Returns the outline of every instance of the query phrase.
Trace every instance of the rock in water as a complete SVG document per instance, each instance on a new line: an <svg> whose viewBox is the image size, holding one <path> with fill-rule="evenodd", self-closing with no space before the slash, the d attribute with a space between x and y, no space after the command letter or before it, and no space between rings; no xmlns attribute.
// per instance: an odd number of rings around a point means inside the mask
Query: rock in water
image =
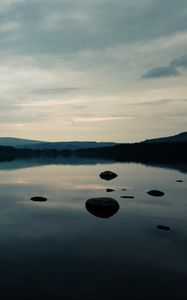
<svg viewBox="0 0 187 300"><path fill-rule="evenodd" d="M118 175L115 173L111 171L106 171L102 172L99 176L101 177L101 179L107 180L111 180L117 177Z"/></svg>
<svg viewBox="0 0 187 300"><path fill-rule="evenodd" d="M168 230L166 231L170 230L170 227L168 226L162 225L158 225L157 228L163 230Z"/></svg>
<svg viewBox="0 0 187 300"><path fill-rule="evenodd" d="M106 188L106 192L112 192L116 190L108 188L107 190Z"/></svg>
<svg viewBox="0 0 187 300"><path fill-rule="evenodd" d="M176 182L183 182L183 180L176 180Z"/></svg>
<svg viewBox="0 0 187 300"><path fill-rule="evenodd" d="M147 192L149 195L159 197L163 196L165 193L161 191L157 190L151 190Z"/></svg>
<svg viewBox="0 0 187 300"><path fill-rule="evenodd" d="M132 199L136 198L133 196L120 196L120 198Z"/></svg>
<svg viewBox="0 0 187 300"><path fill-rule="evenodd" d="M30 200L37 202L43 202L47 201L47 198L39 196L34 197L30 198Z"/></svg>
<svg viewBox="0 0 187 300"><path fill-rule="evenodd" d="M95 216L102 218L107 218L111 217L115 214L116 214L120 207L118 203L115 199L111 198L107 198L103 197L104 198L92 198L87 200L85 205L87 210L92 214Z"/></svg>

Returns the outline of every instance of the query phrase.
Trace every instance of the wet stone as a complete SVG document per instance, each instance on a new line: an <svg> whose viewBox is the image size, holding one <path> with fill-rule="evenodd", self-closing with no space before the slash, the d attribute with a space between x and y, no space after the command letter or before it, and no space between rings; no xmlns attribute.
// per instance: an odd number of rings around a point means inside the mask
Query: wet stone
<svg viewBox="0 0 187 300"><path fill-rule="evenodd" d="M158 225L157 228L163 230L169 231L170 229L170 227L168 226L162 225Z"/></svg>
<svg viewBox="0 0 187 300"><path fill-rule="evenodd" d="M47 198L39 196L34 196L36 197L31 197L30 200L37 202L43 202L47 201Z"/></svg>
<svg viewBox="0 0 187 300"><path fill-rule="evenodd" d="M112 192L116 190L108 188L107 190L106 188L106 192Z"/></svg>
<svg viewBox="0 0 187 300"><path fill-rule="evenodd" d="M157 190L151 190L146 193L152 196L159 197L160 197L164 195L165 193L161 191Z"/></svg>
<svg viewBox="0 0 187 300"><path fill-rule="evenodd" d="M117 177L118 175L115 173L111 171L105 171L103 172L99 175L101 179L107 180L111 180Z"/></svg>
<svg viewBox="0 0 187 300"><path fill-rule="evenodd" d="M97 217L103 218L107 218L111 217L116 214L120 207L118 203L115 199L111 198L103 197L101 198L91 198L87 200L85 205L87 210L92 214Z"/></svg>

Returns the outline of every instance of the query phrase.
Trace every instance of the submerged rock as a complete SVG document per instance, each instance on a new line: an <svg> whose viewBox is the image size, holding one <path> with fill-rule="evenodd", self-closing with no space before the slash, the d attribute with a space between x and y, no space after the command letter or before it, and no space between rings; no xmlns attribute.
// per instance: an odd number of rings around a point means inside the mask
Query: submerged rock
<svg viewBox="0 0 187 300"><path fill-rule="evenodd" d="M99 176L101 177L101 179L107 180L111 180L117 177L118 175L115 173L111 171L106 171L102 172Z"/></svg>
<svg viewBox="0 0 187 300"><path fill-rule="evenodd" d="M127 190L124 188L120 190L125 191Z"/></svg>
<svg viewBox="0 0 187 300"><path fill-rule="evenodd" d="M120 207L118 203L115 199L111 198L101 197L103 198L92 198L87 200L85 205L87 210L92 214L95 216L102 218L107 218L111 217L115 214L116 214Z"/></svg>
<svg viewBox="0 0 187 300"><path fill-rule="evenodd" d="M176 182L183 182L183 180L176 180Z"/></svg>
<svg viewBox="0 0 187 300"><path fill-rule="evenodd" d="M106 188L106 192L112 192L116 190L108 188L107 190Z"/></svg>
<svg viewBox="0 0 187 300"><path fill-rule="evenodd" d="M132 196L120 196L120 198L135 199L134 198L136 197Z"/></svg>
<svg viewBox="0 0 187 300"><path fill-rule="evenodd" d="M160 197L164 195L165 193L161 191L157 190L151 190L146 193L152 196Z"/></svg>
<svg viewBox="0 0 187 300"><path fill-rule="evenodd" d="M47 201L47 198L39 196L35 196L37 197L31 197L30 200L37 202L43 202Z"/></svg>
<svg viewBox="0 0 187 300"><path fill-rule="evenodd" d="M168 230L166 231L170 230L170 227L168 226L162 225L158 225L157 228L163 230Z"/></svg>

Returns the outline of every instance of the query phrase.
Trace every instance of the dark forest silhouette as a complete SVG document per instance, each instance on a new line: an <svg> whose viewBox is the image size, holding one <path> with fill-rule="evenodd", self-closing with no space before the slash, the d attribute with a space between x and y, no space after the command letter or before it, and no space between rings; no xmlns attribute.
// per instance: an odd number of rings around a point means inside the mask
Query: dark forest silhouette
<svg viewBox="0 0 187 300"><path fill-rule="evenodd" d="M172 163L187 162L187 142L177 142L173 143L169 142L170 143L157 143L151 144L145 143L123 144L118 145L111 147L96 149L81 149L74 152L77 155L93 157L107 158L113 159L120 162L150 162L157 162Z"/></svg>
<svg viewBox="0 0 187 300"><path fill-rule="evenodd" d="M170 143L156 143L152 144L146 143L121 144L113 146L98 148L93 148L74 150L65 149L65 150L48 149L44 150L24 149L20 149L9 146L0 146L0 161L11 160L21 158L46 157L57 157L61 156L65 157L69 157L73 156L78 157L110 159L111 160L121 162L132 162L155 163L178 163L187 162L187 142L177 142L173 143L169 142Z"/></svg>

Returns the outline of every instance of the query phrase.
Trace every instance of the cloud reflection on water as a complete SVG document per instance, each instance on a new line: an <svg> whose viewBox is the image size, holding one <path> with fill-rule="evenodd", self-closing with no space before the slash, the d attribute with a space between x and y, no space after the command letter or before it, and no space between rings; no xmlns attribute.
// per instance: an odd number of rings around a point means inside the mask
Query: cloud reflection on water
<svg viewBox="0 0 187 300"><path fill-rule="evenodd" d="M187 270L185 265L186 257L186 230L187 226L186 215L186 175L183 176L184 181L180 186L175 181L179 172L133 164L118 164L110 165L110 169L118 173L118 178L111 182L110 187L115 187L115 194L111 195L119 202L120 210L112 217L107 219L97 218L88 213L84 206L88 198L95 197L107 197L106 188L109 184L100 180L99 175L102 170L106 169L106 164L73 166L55 165L6 171L0 170L0 262L3 275L0 285L2 293L9 288L9 299L14 299L13 294L19 295L21 299L37 297L48 299L57 298L65 295L67 299L75 299L75 291L80 299L94 299L97 293L105 299L113 300L118 295L123 292L124 297L124 280L125 282L125 295L134 299L140 296L144 299L149 300L151 291L157 289L152 299L157 299L160 293L166 297L170 294L170 299L178 300L184 291ZM145 192L154 186L166 191L166 195L161 199L150 198ZM33 203L29 198L37 195L47 196L48 201L44 203ZM121 195L129 192L129 186L136 198L131 201L120 199ZM156 227L159 223L171 226L170 232L159 232ZM171 295L175 295L175 290L178 290L178 299ZM127 191L122 191L121 187L127 187ZM25 184L15 184L16 180ZM165 282L165 289L163 292L163 282Z"/></svg>

